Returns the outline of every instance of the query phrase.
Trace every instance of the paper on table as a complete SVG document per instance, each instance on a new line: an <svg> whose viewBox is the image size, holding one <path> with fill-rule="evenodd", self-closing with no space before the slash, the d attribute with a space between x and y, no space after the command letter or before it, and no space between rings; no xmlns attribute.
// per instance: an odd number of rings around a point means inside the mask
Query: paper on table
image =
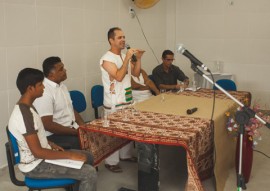
<svg viewBox="0 0 270 191"><path fill-rule="evenodd" d="M191 87L186 88L185 90L189 91L193 91L193 88ZM196 90L198 90L202 87L197 87Z"/></svg>
<svg viewBox="0 0 270 191"><path fill-rule="evenodd" d="M46 159L45 162L57 165L68 167L77 169L81 169L81 168L84 163L83 161L79 161L68 159L56 159L52 160Z"/></svg>

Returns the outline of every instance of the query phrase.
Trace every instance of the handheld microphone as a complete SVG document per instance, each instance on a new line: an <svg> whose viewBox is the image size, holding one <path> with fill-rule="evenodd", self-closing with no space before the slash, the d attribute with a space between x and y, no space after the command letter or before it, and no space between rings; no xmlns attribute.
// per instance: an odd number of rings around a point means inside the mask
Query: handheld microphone
<svg viewBox="0 0 270 191"><path fill-rule="evenodd" d="M133 62L137 62L137 59L135 54L133 54L131 60ZM128 44L125 45L125 46L128 51L130 49L130 45Z"/></svg>
<svg viewBox="0 0 270 191"><path fill-rule="evenodd" d="M188 115L192 114L198 110L198 109L199 108L195 107L191 109L187 109L187 111L186 111Z"/></svg>
<svg viewBox="0 0 270 191"><path fill-rule="evenodd" d="M184 48L183 44L178 44L180 45L177 45L176 49L178 53L180 53L187 57L189 59L190 59L191 62L196 65L202 67L200 68L204 68L202 69L209 72L211 71L200 61L187 50Z"/></svg>

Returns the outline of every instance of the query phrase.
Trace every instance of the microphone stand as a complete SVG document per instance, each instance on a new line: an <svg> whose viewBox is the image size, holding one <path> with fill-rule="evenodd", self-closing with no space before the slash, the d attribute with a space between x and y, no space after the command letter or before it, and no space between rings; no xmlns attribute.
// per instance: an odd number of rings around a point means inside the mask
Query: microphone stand
<svg viewBox="0 0 270 191"><path fill-rule="evenodd" d="M197 65L192 62L191 63L191 67L193 71L197 73L203 77L208 81L215 86L226 95L239 105L242 109L241 111L237 111L235 115L235 119L239 126L240 143L239 146L239 164L237 178L237 191L241 191L243 188L245 191L246 187L244 177L242 173L242 151L243 141L243 137L245 133L245 125L249 123L250 118L255 117L262 123L267 127L270 128L270 124L265 121L257 115L255 111L246 106L234 97L227 91L225 90L211 79L207 76L206 76L204 72L199 69Z"/></svg>

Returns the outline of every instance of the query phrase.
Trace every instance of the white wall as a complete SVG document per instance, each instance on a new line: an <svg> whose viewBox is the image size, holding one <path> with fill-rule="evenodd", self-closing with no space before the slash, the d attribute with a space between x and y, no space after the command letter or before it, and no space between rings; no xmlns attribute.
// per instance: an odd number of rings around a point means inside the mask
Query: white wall
<svg viewBox="0 0 270 191"><path fill-rule="evenodd" d="M9 117L14 105L20 96L15 84L15 82L18 72L25 67L32 67L41 69L42 61L47 57L56 55L61 57L67 70L68 78L66 82L70 90L75 89L83 91L87 98L88 106L87 111L83 115L85 120L94 119L90 101L90 90L93 85L101 83L101 79L99 65L99 60L103 53L108 50L107 33L108 29L115 26L121 27L125 33L127 40L132 47L139 47L146 50L143 60L146 71L151 72L152 68L157 64L141 33L139 26L136 19L132 19L128 13L128 7L133 4L131 0L0 0L0 101L1 108L0 121L0 162L0 168L6 164L6 160L4 144L7 140L5 130ZM166 1L160 1L155 7L144 10L139 10L135 9L144 29L149 41L153 47L159 59L162 51L166 43L166 30L164 27L166 23Z"/></svg>
<svg viewBox="0 0 270 191"><path fill-rule="evenodd" d="M269 109L270 103L270 85L269 81L270 61L270 0L175 0L168 0L167 13L167 47L175 50L175 45L181 42L186 48L211 69L214 69L213 65L214 61L219 60L224 62L224 72L233 73L235 77L238 89L252 92L253 99L260 102L262 108ZM194 72L190 69L190 61L182 55L177 54L175 63L181 67L191 78Z"/></svg>

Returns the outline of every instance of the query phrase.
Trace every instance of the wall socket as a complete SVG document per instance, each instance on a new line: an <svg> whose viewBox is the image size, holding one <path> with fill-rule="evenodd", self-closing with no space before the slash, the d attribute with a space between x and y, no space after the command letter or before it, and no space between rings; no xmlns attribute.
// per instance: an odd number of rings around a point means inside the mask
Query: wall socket
<svg viewBox="0 0 270 191"><path fill-rule="evenodd" d="M130 6L129 9L129 13L132 19L133 18L135 17L135 12L133 8L133 7Z"/></svg>

